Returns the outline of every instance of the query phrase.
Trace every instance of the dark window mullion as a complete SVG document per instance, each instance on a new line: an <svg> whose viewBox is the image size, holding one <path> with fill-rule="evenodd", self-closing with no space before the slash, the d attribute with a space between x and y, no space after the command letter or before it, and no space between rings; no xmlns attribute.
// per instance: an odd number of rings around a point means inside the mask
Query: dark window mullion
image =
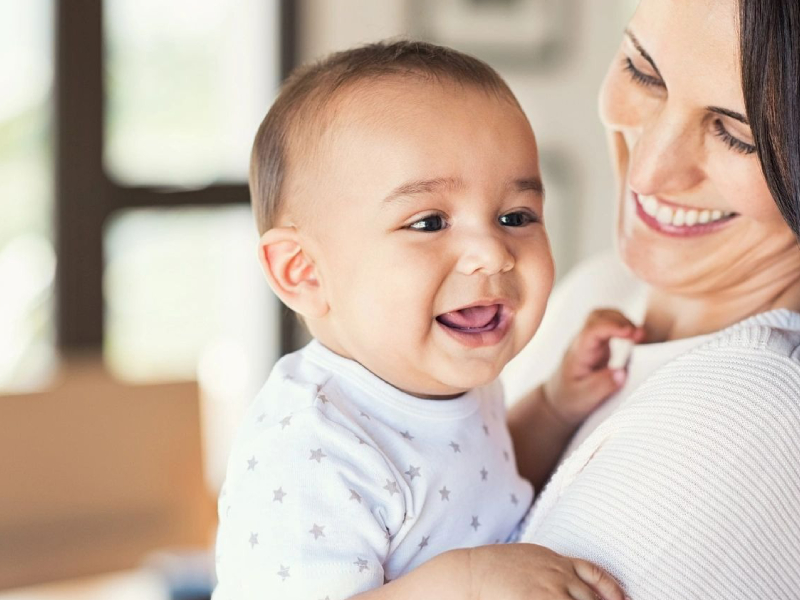
<svg viewBox="0 0 800 600"><path fill-rule="evenodd" d="M228 185L217 185L196 189L168 189L146 186L129 187L112 185L111 190L110 203L113 210L132 208L157 208L175 206L221 206L233 204L245 204L249 202L249 191L247 186L242 184L232 184Z"/></svg>
<svg viewBox="0 0 800 600"><path fill-rule="evenodd" d="M107 188L102 171L103 118L103 101L102 4L100 0L61 0L56 3L55 84L55 214L55 237L57 256L57 327L59 347L66 350L80 350L100 347L103 338L102 319L103 309L102 286L102 225L107 215Z"/></svg>

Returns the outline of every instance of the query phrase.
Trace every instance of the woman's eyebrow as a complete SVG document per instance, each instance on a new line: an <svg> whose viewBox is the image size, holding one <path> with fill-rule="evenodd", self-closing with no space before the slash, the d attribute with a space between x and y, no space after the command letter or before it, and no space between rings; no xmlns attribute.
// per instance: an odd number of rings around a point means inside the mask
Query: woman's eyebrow
<svg viewBox="0 0 800 600"><path fill-rule="evenodd" d="M706 108L712 112L726 116L734 119L746 125L749 125L749 122L745 115L740 113L723 108L714 106L710 106Z"/></svg>
<svg viewBox="0 0 800 600"><path fill-rule="evenodd" d="M652 67L661 79L663 78L659 70L654 61L647 51L644 49L639 41L630 29L626 29L625 33L629 38L637 50L641 55Z"/></svg>

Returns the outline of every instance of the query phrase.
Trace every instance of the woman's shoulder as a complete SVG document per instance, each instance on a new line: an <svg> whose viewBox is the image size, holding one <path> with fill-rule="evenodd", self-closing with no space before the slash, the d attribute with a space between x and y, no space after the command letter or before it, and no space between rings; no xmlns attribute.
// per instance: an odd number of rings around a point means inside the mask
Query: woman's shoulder
<svg viewBox="0 0 800 600"><path fill-rule="evenodd" d="M671 439L686 442L690 439L707 440L712 433L720 447L743 446L772 448L766 455L779 448L775 438L781 432L792 431L792 437L800 436L800 314L784 310L759 315L720 332L705 343L674 360L655 372L632 396L620 412L621 421L631 420L629 424L650 418L671 420L667 413L675 418ZM794 447L793 456L797 458L800 447Z"/></svg>
<svg viewBox="0 0 800 600"><path fill-rule="evenodd" d="M720 332L705 344L698 348L698 354L726 351L754 352L788 359L800 367L800 313L785 309L779 309L752 317Z"/></svg>
<svg viewBox="0 0 800 600"><path fill-rule="evenodd" d="M701 387L712 385L720 388L719 398L759 398L784 399L792 405L800 406L800 313L785 309L781 309L757 315L719 332L705 343L673 361L654 376L654 385L659 386L668 378L689 386L700 385L701 378L706 380Z"/></svg>

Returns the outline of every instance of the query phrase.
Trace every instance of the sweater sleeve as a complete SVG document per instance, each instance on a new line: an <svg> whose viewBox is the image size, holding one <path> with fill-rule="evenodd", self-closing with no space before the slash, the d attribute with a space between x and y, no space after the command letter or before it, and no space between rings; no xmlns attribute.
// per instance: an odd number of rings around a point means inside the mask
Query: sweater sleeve
<svg viewBox="0 0 800 600"><path fill-rule="evenodd" d="M677 598L715 598L738 599L800 597L800 362L797 357L796 341L768 333L763 341L745 340L731 346L712 346L690 353L659 370L615 416L598 428L559 470L538 506L524 540L542 544L559 552L593 561L619 578L632 600L655 600Z"/></svg>
<svg viewBox="0 0 800 600"><path fill-rule="evenodd" d="M225 485L219 501L220 524L217 539L217 572L219 580L213 599L245 600L269 598L313 600L320 599L341 600L384 584L383 564L388 554L390 535L400 527L405 510L403 489L379 452L344 426L329 420L319 410L308 408L289 415L279 423L267 427L232 452Z"/></svg>

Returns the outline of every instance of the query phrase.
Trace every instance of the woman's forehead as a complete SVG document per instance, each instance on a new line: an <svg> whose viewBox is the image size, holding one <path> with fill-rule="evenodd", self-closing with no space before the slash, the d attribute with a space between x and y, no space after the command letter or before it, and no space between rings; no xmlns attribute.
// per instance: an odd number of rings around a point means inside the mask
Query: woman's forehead
<svg viewBox="0 0 800 600"><path fill-rule="evenodd" d="M696 98L704 104L722 105L731 110L743 111L738 28L738 0L641 0L628 28L630 34L652 58L664 79L669 93Z"/></svg>

